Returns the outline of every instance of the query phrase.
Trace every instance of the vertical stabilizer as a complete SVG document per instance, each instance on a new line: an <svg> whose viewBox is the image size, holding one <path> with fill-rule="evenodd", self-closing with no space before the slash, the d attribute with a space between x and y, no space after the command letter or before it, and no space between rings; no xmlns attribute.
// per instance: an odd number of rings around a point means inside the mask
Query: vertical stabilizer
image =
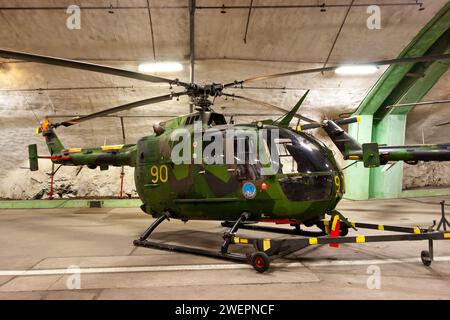
<svg viewBox="0 0 450 320"><path fill-rule="evenodd" d="M50 152L51 155L60 155L64 147L58 137L54 131L54 129L48 118L47 116L41 124L41 127L37 129L38 134L39 132L43 135Z"/></svg>

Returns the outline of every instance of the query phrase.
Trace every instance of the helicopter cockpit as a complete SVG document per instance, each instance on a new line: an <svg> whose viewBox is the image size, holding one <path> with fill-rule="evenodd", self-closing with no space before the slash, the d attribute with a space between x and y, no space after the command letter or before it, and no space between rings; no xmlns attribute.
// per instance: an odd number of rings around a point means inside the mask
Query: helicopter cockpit
<svg viewBox="0 0 450 320"><path fill-rule="evenodd" d="M279 138L273 140L277 148L279 163L279 173L284 175L278 180L283 191L288 199L294 201L322 200L330 197L333 187L335 175L339 175L339 170L331 151L311 136L301 132L295 133L285 129L280 129Z"/></svg>
<svg viewBox="0 0 450 320"><path fill-rule="evenodd" d="M262 137L264 138L258 142L263 143L264 153L270 162L271 170L263 170L269 166L264 164L262 155L259 153L256 162L251 162L250 159L252 152L248 151L255 148L255 142L250 139L243 138L244 153L240 155L236 151L239 139L234 137L234 159L239 160L245 159L244 164L238 165L238 169L237 174L241 180L255 180L270 176L276 175L279 183L284 193L289 200L294 201L318 201L327 199L331 197L336 175L339 176L339 186L341 183L341 178L339 169L335 161L331 150L310 135L301 132L297 133L283 128L277 128L273 130L267 130L267 135Z"/></svg>
<svg viewBox="0 0 450 320"><path fill-rule="evenodd" d="M334 159L330 159L330 155L329 150L321 143L311 136L301 132L297 133L292 132L286 129L279 129L279 138L273 140L277 147L278 156L280 160L280 173L286 174L293 173L322 173L338 171L337 166Z"/></svg>
<svg viewBox="0 0 450 320"><path fill-rule="evenodd" d="M264 176L276 176L284 193L289 200L296 201L323 200L330 197L335 183L335 177L341 175L331 150L319 141L307 133L293 131L283 128L267 129L264 135L259 135L258 130L265 130L248 127L241 127L247 134L228 136L223 127L221 135L224 139L223 153L217 158L222 163L232 163L236 165L234 173L240 181L251 180L249 181L264 179ZM204 148L210 145L211 141L205 141ZM215 152L210 157L218 157ZM257 143L257 136L262 136ZM232 145L232 150L227 148ZM270 166L270 170L265 170Z"/></svg>

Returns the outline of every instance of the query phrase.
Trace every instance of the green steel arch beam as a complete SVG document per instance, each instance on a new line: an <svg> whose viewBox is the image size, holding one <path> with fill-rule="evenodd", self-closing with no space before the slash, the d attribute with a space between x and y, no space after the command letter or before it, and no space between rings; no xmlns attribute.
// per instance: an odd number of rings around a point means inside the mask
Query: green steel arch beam
<svg viewBox="0 0 450 320"><path fill-rule="evenodd" d="M450 65L449 60L401 65L392 65L386 70L361 103L354 115L360 115L362 120L360 124L350 124L349 132L362 143L369 142L376 142L380 144L401 145L405 142L406 119L407 113L413 108L395 108L389 109L385 107L393 104L418 102L435 84L448 69ZM402 191L403 169L403 163L398 163L388 171L383 172L382 168L366 169L360 163L349 168L346 173L348 184L347 197L353 199L367 199L372 197L381 198L392 198L399 197ZM418 33L407 47L400 53L399 57L417 56L450 52L450 3L447 3L423 29Z"/></svg>

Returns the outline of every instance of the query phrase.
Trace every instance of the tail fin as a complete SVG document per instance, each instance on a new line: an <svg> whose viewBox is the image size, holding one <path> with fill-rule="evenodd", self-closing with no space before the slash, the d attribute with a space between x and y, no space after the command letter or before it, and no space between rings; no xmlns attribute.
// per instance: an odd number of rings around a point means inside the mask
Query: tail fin
<svg viewBox="0 0 450 320"><path fill-rule="evenodd" d="M54 129L47 116L42 123L40 128L37 128L37 133L42 133L43 136L49 149L51 155L60 155L63 149L64 150L65 149L63 145L54 131Z"/></svg>
<svg viewBox="0 0 450 320"><path fill-rule="evenodd" d="M360 143L348 134L338 125L334 121L330 120L325 120L322 125L323 128L336 146L343 155L346 160L350 154L356 151L362 151L362 147Z"/></svg>

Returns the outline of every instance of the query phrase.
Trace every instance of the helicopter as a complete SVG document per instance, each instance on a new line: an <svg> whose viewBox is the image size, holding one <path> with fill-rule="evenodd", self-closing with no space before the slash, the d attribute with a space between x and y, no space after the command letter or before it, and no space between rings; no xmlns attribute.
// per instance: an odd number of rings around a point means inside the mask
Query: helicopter
<svg viewBox="0 0 450 320"><path fill-rule="evenodd" d="M333 151L307 130L323 128L345 160L363 161L365 167L371 168L399 160L413 165L420 161L450 161L450 144L407 146L380 146L376 143L361 144L343 130L341 125L358 122L358 117L317 122L297 113L308 94L308 90L293 108L278 120L264 119L250 123L238 124L227 122L223 115L212 110L217 97L230 97L279 108L261 101L225 92L229 88L238 87L251 82L283 77L336 70L340 65L260 76L226 83L197 84L101 65L60 58L2 49L0 57L27 61L112 75L156 83L167 83L172 91L168 94L130 103L56 123L51 123L47 116L36 131L44 136L50 156L39 156L36 145L29 145L30 171L39 170L38 159L49 159L55 164L66 166L86 166L91 169L107 170L111 166L134 166L135 185L142 204L141 209L156 219L133 245L200 254L241 261L249 260L257 271L265 272L271 263L269 257L284 250L283 243L273 246L265 239L250 240L236 237L237 230L258 222L272 222L294 226L295 234L326 235L340 226L337 236L344 237L350 228L356 227L335 209L345 192L344 175L335 158ZM181 96L188 96L195 107L195 112L153 125L153 133L142 138L134 144L115 145L92 148L65 148L54 130L59 127L68 127L102 116L174 99ZM224 235L224 241L220 251L211 253L195 248L166 245L146 240L160 223L171 218L186 221L195 219L218 220L231 228ZM450 59L450 54L444 54L375 61L359 64L386 65L415 63ZM228 253L229 244L248 244L252 242L258 251L247 258ZM184 162L175 161L173 152L181 146L185 147L181 152ZM212 143L216 146L210 154L214 161L201 155ZM300 225L319 227L320 233L301 230ZM174 134L182 129L186 139L173 139ZM326 214L331 216L331 225L324 222ZM213 130L214 139L206 137L209 130ZM294 127L289 126L295 117L298 124ZM171 87L181 87L183 91L174 91ZM251 150L259 150L253 158ZM228 133L242 132L243 136ZM300 124L301 119L308 124Z"/></svg>

